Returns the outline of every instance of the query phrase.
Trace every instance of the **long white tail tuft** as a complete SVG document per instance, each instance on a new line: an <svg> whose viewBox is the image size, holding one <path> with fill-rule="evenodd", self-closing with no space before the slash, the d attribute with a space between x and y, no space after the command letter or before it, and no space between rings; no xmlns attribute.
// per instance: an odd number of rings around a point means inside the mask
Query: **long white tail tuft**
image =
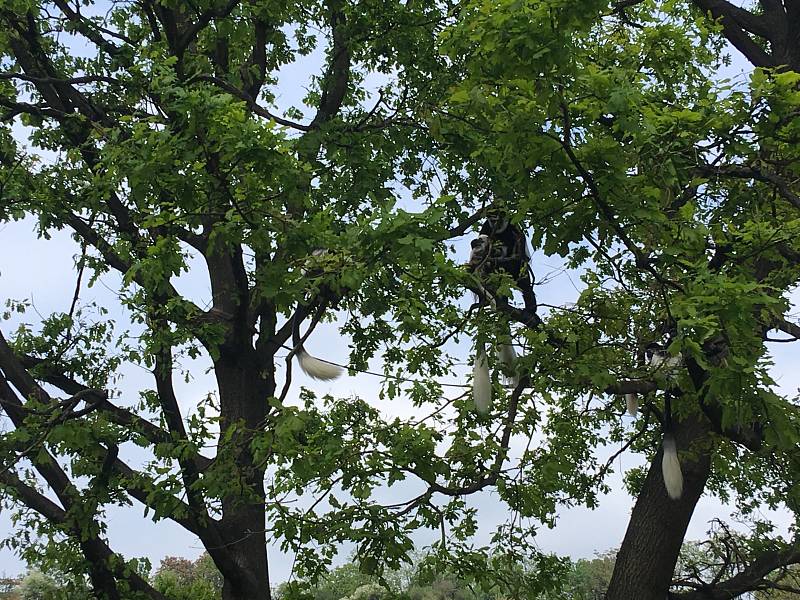
<svg viewBox="0 0 800 600"><path fill-rule="evenodd" d="M335 379L342 375L344 369L339 366L319 359L309 354L302 348L296 353L301 368L309 377L319 380L327 381Z"/></svg>
<svg viewBox="0 0 800 600"><path fill-rule="evenodd" d="M491 384L487 354L482 350L477 353L474 364L473 371L473 398L477 412L482 415L488 414L491 398Z"/></svg>
<svg viewBox="0 0 800 600"><path fill-rule="evenodd" d="M629 415L633 417L636 417L638 413L638 395L635 393L626 393L625 398L626 408Z"/></svg>
<svg viewBox="0 0 800 600"><path fill-rule="evenodd" d="M512 344L508 343L500 346L497 353L499 360L504 367L505 375L505 383L516 388L519 383L519 377L516 366L517 354Z"/></svg>
<svg viewBox="0 0 800 600"><path fill-rule="evenodd" d="M664 435L662 445L663 451L662 466L662 470L665 487L668 494L671 499L676 500L681 497L683 489L683 479L677 452L676 443L673 435L669 433Z"/></svg>

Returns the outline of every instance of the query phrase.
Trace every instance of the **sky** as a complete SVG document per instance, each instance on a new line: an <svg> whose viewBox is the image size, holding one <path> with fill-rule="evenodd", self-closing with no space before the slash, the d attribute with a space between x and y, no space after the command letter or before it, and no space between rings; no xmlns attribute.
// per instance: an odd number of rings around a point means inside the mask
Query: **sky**
<svg viewBox="0 0 800 600"><path fill-rule="evenodd" d="M4 248L14 248L13 252L0 253L0 303L7 298L30 299L35 310L21 319L36 323L37 315L68 310L74 286L73 257L78 251L67 231L53 232L49 240L37 239L32 220L0 225L0 238ZM579 508L560 509L556 528L540 530L535 542L539 549L576 558L585 558L620 545L634 501L623 489L620 472L638 464L636 456L622 454L609 481L612 491L601 498L598 509ZM172 555L194 558L204 550L198 539L170 521L152 522L143 516L142 506L135 503L133 508L112 508L107 511L108 534L112 548L128 557L147 556L155 567L163 557ZM310 387L319 395L329 392L339 397L377 398L381 383L378 377L361 374L326 383L309 380L295 369L296 384ZM562 266L536 254L532 260L538 274L551 270L561 273L536 290L541 303L553 305L575 300L579 283L577 274L559 271ZM275 87L281 108L300 105L308 77L317 70L320 59L318 53L283 71ZM489 491L471 497L469 501L479 509L480 528L475 544L486 543L498 524L505 521L506 510L495 494ZM199 361L190 365L193 378L187 382L179 381L177 392L183 409L188 412L215 386L204 362ZM115 292L119 285L119 275L109 274L81 294L81 303L95 302L110 309L110 316L124 324L128 317L119 306ZM319 328L305 346L313 355L339 362L346 362L346 340L340 340L334 324ZM774 375L783 393L794 395L800 385L800 372L793 368L790 344L776 347ZM687 539L703 538L711 519L728 515L730 510L712 498L702 498L691 521ZM203 305L207 305L211 293L202 267L176 281L176 288ZM271 573L275 584L285 580L291 572L291 557L282 554L274 544L270 549ZM151 385L146 372L129 367L119 388L124 398L144 385ZM24 571L25 565L7 549L0 549L0 574L14 575ZM415 410L408 402L398 401L379 407L388 416L411 417ZM15 535L9 512L0 513L0 537ZM719 74L729 77L747 70L747 66L736 54L729 73ZM438 532L420 532L416 539L420 546L434 541ZM789 526L786 514L769 515L783 527ZM466 236L456 243L466 258L468 240ZM399 492L384 490L380 493L390 499ZM614 447L599 451L603 458L614 452ZM9 323L0 323L5 335L10 332ZM404 499L410 495L408 488L399 487ZM344 547L340 560L345 560L350 549ZM380 372L380 365L375 363L370 370ZM80 44L76 42L75 51L81 52ZM25 136L18 127L17 136Z"/></svg>

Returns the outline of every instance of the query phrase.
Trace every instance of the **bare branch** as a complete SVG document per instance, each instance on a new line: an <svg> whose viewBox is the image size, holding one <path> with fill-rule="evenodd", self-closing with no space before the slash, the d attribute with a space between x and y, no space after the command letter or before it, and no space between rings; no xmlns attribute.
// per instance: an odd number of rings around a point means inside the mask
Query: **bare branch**
<svg viewBox="0 0 800 600"><path fill-rule="evenodd" d="M757 556L740 572L727 580L711 585L704 586L702 590L670 594L670 598L677 600L730 600L740 597L746 593L763 589L768 589L775 586L768 579L769 574L780 568L800 563L800 544L796 543L786 549L765 551Z"/></svg>
<svg viewBox="0 0 800 600"><path fill-rule="evenodd" d="M779 318L776 324L777 329L792 336L796 339L800 339L800 326L787 320L783 318Z"/></svg>
<svg viewBox="0 0 800 600"><path fill-rule="evenodd" d="M791 189L787 181L778 175L770 172L758 167L742 165L722 165L718 166L710 165L701 165L695 167L695 171L703 176L720 177L728 177L741 179L754 180L772 184L781 196L796 208L800 209L800 196Z"/></svg>

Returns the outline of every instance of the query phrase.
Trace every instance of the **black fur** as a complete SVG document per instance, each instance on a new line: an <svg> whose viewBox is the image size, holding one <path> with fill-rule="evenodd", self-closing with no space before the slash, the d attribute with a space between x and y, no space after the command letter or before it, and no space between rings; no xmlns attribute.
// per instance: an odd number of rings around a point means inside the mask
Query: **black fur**
<svg viewBox="0 0 800 600"><path fill-rule="evenodd" d="M513 223L503 214L496 213L488 216L482 225L478 237L471 242L472 249L468 265L471 272L479 274L483 283L491 285L491 275L502 271L511 276L522 293L526 309L532 312L536 311L536 301L533 289L534 277L529 265L530 259L527 250L526 238L519 226ZM496 298L507 303L507 298ZM489 289L493 294L496 290Z"/></svg>

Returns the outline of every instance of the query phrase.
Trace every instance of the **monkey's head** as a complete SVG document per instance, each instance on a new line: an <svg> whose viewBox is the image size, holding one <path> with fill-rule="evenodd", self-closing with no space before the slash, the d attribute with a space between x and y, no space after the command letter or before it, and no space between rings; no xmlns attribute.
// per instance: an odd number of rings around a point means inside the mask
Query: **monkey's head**
<svg viewBox="0 0 800 600"><path fill-rule="evenodd" d="M495 211L488 214L481 229L480 233L496 237L505 232L511 222L509 220L505 213Z"/></svg>
<svg viewBox="0 0 800 600"><path fill-rule="evenodd" d="M471 251L468 265L472 271L487 260L491 251L492 244L489 235L481 234L471 242Z"/></svg>

